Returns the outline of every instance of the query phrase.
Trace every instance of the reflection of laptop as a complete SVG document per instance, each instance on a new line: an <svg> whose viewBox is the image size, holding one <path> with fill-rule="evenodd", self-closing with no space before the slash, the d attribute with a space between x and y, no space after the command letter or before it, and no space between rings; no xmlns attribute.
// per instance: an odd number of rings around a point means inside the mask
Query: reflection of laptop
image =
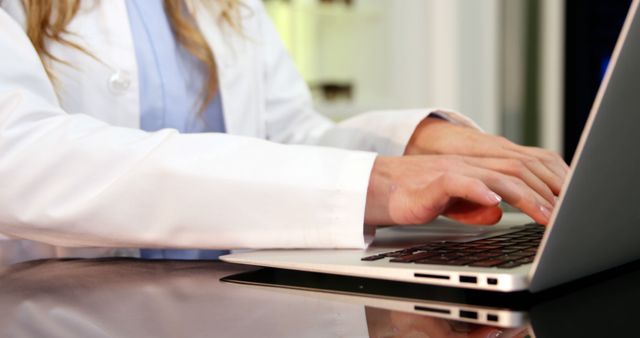
<svg viewBox="0 0 640 338"><path fill-rule="evenodd" d="M223 256L221 260L236 263L430 284L501 291L531 290L535 292L640 259L640 210L635 199L640 192L640 17L638 11L639 0L634 0L617 45L607 74L598 94L572 164L572 168L546 232L533 227L511 229L503 227L494 228L497 233L480 232L476 243L467 236L459 239L448 238L450 243L423 243L419 245L390 247L376 243L367 250L277 250L242 253ZM388 230L387 234L430 231L431 225L411 228ZM473 233L453 226L452 230ZM508 234L514 231L525 231L520 234Z"/></svg>
<svg viewBox="0 0 640 338"><path fill-rule="evenodd" d="M640 291L637 286L640 281L640 262L609 273L586 279L535 295L526 292L510 293L499 293L475 290L458 289L381 280L267 268L226 277L221 281L259 287L268 287L275 293L292 293L306 297L360 305L394 313L393 317L411 325L415 332L421 327L439 324L432 320L421 321L417 315L426 319L430 317L502 328L513 328L504 332L504 336L510 336L507 332L520 332L527 327L530 337L630 337L637 329L632 324L637 316L637 305L640 300ZM453 323L449 322L452 327L465 327Z"/></svg>
<svg viewBox="0 0 640 338"><path fill-rule="evenodd" d="M389 310L428 316L450 320L462 321L470 323L512 328L526 326L528 317L526 313L533 301L531 294L524 292L516 293L498 293L474 290L446 288L441 287L383 280L268 268L241 273L223 278L223 282L262 287L271 287L272 292L278 292L300 294L304 296L361 305Z"/></svg>

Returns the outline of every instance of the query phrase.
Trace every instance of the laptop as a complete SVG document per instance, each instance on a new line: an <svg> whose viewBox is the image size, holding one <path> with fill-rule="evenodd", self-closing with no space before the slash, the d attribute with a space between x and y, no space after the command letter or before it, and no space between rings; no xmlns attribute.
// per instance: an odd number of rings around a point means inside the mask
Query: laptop
<svg viewBox="0 0 640 338"><path fill-rule="evenodd" d="M526 290L537 292L640 259L640 208L636 199L640 193L640 14L638 10L640 0L634 0L631 6L606 74L583 132L566 181L549 224L546 228L534 224L519 226L497 226L482 229L452 225L447 227L451 234L443 234L447 229L433 225L382 229L376 235L376 240L367 250L270 250L238 253L220 257L224 261L243 264L426 284L507 292ZM426 238L426 242L401 244L392 237L400 233L413 239ZM393 248L389 243L400 244Z"/></svg>

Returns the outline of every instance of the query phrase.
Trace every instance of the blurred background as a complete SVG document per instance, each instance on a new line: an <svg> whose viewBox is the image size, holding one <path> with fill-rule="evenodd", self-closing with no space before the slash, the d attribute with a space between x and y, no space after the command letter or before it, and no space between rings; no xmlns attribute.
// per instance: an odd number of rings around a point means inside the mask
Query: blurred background
<svg viewBox="0 0 640 338"><path fill-rule="evenodd" d="M571 159L631 1L623 0L263 0L298 68L312 90L317 110L337 121L370 110L428 107L444 107L459 111L472 118L488 132L504 135L515 142L552 149Z"/></svg>

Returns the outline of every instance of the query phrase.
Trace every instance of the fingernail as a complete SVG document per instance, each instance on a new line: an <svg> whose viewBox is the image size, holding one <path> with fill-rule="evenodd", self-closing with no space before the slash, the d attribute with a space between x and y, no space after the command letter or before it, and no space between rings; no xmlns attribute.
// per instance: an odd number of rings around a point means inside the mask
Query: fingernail
<svg viewBox="0 0 640 338"><path fill-rule="evenodd" d="M551 215L551 213L550 209L544 206L540 206L540 208L539 208L541 212L545 217L547 220L550 219Z"/></svg>
<svg viewBox="0 0 640 338"><path fill-rule="evenodd" d="M504 331L499 330L495 330L491 332L487 335L487 338L497 338L502 336L503 332Z"/></svg>
<svg viewBox="0 0 640 338"><path fill-rule="evenodd" d="M499 203L502 201L502 198L497 194L493 192L489 192L488 195L489 199L494 202Z"/></svg>

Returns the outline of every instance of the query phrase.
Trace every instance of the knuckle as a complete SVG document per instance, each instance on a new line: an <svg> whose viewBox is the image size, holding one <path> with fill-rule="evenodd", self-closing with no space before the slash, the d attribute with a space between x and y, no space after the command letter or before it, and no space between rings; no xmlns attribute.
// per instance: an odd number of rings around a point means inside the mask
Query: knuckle
<svg viewBox="0 0 640 338"><path fill-rule="evenodd" d="M436 160L436 166L446 171L452 170L462 165L463 161L461 157L457 156L447 156L445 157L441 157Z"/></svg>
<svg viewBox="0 0 640 338"><path fill-rule="evenodd" d="M454 183L455 179L455 175L451 174L453 173L445 172L440 175L439 180L442 185L446 187L451 185Z"/></svg>
<svg viewBox="0 0 640 338"><path fill-rule="evenodd" d="M511 177L510 179L513 185L518 189L522 191L529 189L528 185L521 179L516 177Z"/></svg>
<svg viewBox="0 0 640 338"><path fill-rule="evenodd" d="M439 157L434 161L434 165L438 168L443 170L447 170L449 168L450 162L448 158L444 157Z"/></svg>
<svg viewBox="0 0 640 338"><path fill-rule="evenodd" d="M507 184L512 188L508 189L513 192L514 195L521 196L530 195L528 194L532 193L532 189L522 180L516 177L507 177L506 180L506 184Z"/></svg>
<svg viewBox="0 0 640 338"><path fill-rule="evenodd" d="M471 197L480 193L485 189L486 185L480 180L475 178L471 178L466 182L465 187L465 198L470 199L471 199Z"/></svg>
<svg viewBox="0 0 640 338"><path fill-rule="evenodd" d="M512 204L518 207L523 207L531 203L531 202L534 198L530 196L531 195L524 192L526 191L520 190L514 190L512 194Z"/></svg>
<svg viewBox="0 0 640 338"><path fill-rule="evenodd" d="M514 160L510 160L507 164L509 174L517 176L522 176L526 172L527 168L525 164L522 161L513 159Z"/></svg>
<svg viewBox="0 0 640 338"><path fill-rule="evenodd" d="M502 181L502 175L498 173L493 172L483 177L482 180L484 183L490 186L499 186Z"/></svg>
<svg viewBox="0 0 640 338"><path fill-rule="evenodd" d="M538 159L532 156L526 156L526 157L522 159L522 163L526 166L529 167L537 164L539 161Z"/></svg>
<svg viewBox="0 0 640 338"><path fill-rule="evenodd" d="M552 151L547 150L543 150L539 156L541 160L542 161L546 163L564 163L564 159L557 153Z"/></svg>
<svg viewBox="0 0 640 338"><path fill-rule="evenodd" d="M541 160L546 163L555 162L557 159L552 152L544 152L541 156Z"/></svg>

